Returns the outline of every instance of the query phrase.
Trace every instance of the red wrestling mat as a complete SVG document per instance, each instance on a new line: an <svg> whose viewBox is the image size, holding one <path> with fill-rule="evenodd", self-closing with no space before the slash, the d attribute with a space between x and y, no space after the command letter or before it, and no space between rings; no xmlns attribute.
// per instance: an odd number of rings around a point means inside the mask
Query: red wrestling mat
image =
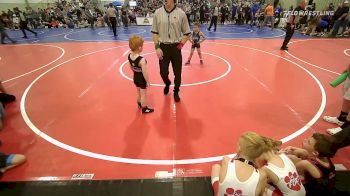
<svg viewBox="0 0 350 196"><path fill-rule="evenodd" d="M199 65L198 54L194 54L191 66L183 66L181 95L182 103L175 104L171 95L165 97L162 93L162 81L159 74L158 61L154 53L153 44L145 44L143 53L148 62L149 77L153 85L149 89L149 104L155 108L155 113L144 115L137 109L135 88L130 79L132 75L127 63L128 46L126 42L98 43L81 43L15 46L0 47L0 66L2 71L0 77L5 81L19 75L21 76L4 84L8 91L18 96L18 101L7 107L8 117L5 123L5 128L0 134L4 144L0 151L7 153L22 153L28 157L28 162L14 170L7 173L2 180L50 180L70 179L73 174L93 174L95 179L154 178L157 171L166 171L175 176L206 176L210 174L210 166L224 154L234 154L239 136L246 131L255 131L260 134L285 141L287 145L298 145L314 131L325 132L325 129L333 126L319 120L324 114L337 115L341 104L341 88L330 88L328 83L336 74L321 69L310 64L337 71L344 69L349 59L342 51L349 44L343 40L331 40L333 48L321 41L312 41L298 42L290 45L290 51L298 60L278 50L282 40L222 41L205 41L202 48L205 65ZM350 153L348 148L338 152L335 162L350 167L350 158L342 155ZM190 50L188 43L183 50L183 63L187 60ZM316 46L322 51L331 51L326 55L319 55L314 52Z"/></svg>

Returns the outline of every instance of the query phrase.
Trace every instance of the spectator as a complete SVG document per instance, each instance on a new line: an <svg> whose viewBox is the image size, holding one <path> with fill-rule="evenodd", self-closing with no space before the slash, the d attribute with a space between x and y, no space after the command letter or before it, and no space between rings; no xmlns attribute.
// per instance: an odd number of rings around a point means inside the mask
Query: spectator
<svg viewBox="0 0 350 196"><path fill-rule="evenodd" d="M345 147L350 146L350 126L348 126L341 131L337 133L332 136L333 138L333 144L334 144L336 149L344 148Z"/></svg>
<svg viewBox="0 0 350 196"><path fill-rule="evenodd" d="M325 135L319 133L315 133L309 138L305 139L302 145L302 148L288 147L283 151L289 154L300 174L304 175L304 184L306 191L308 195L332 195L332 191L336 180L335 176L336 174L334 165L330 158L334 156L338 148L334 144L332 138L328 137Z"/></svg>
<svg viewBox="0 0 350 196"><path fill-rule="evenodd" d="M265 9L265 17L264 21L261 26L262 29L265 25L266 25L269 20L271 24L271 28L273 31L274 27L274 8L272 4L270 2L267 7Z"/></svg>
<svg viewBox="0 0 350 196"><path fill-rule="evenodd" d="M209 32L210 30L214 23L214 32L216 32L217 24L218 17L219 13L219 8L217 4L215 4L213 9L212 12L211 20L210 25L208 29Z"/></svg>
<svg viewBox="0 0 350 196"><path fill-rule="evenodd" d="M126 7L122 7L121 10L122 17L121 15L122 19L122 22L125 28L129 27L128 26L128 16L127 12L128 14L128 9Z"/></svg>
<svg viewBox="0 0 350 196"><path fill-rule="evenodd" d="M334 15L334 21L335 21L333 29L331 36L334 37L338 34L340 26L341 28L342 26L342 32L341 34L345 32L347 24L348 24L348 20L347 18L349 10L349 1L347 0L345 0L343 3L342 7L338 8Z"/></svg>
<svg viewBox="0 0 350 196"><path fill-rule="evenodd" d="M23 12L21 11L17 8L15 11L15 14L19 17L20 21L20 29L21 29L24 36L23 38L27 39L28 38L25 31L27 30L28 31L32 33L37 37L37 33L28 28L28 23L26 18Z"/></svg>
<svg viewBox="0 0 350 196"><path fill-rule="evenodd" d="M0 32L1 40L1 44L5 44L5 38L8 38L12 43L16 43L16 41L12 40L8 35L5 29L5 24L6 20L7 20L9 19L2 17L4 16L0 16Z"/></svg>
<svg viewBox="0 0 350 196"><path fill-rule="evenodd" d="M109 7L106 12L108 17L111 24L114 35L115 38L117 35L117 31L116 27L117 23L117 12L115 8L114 9L112 2L111 4L110 2Z"/></svg>
<svg viewBox="0 0 350 196"><path fill-rule="evenodd" d="M229 11L225 3L221 8L221 24L225 24L226 16Z"/></svg>
<svg viewBox="0 0 350 196"><path fill-rule="evenodd" d="M0 178L2 177L5 172L24 163L26 161L26 157L24 155L18 154L13 154L7 155L0 152Z"/></svg>
<svg viewBox="0 0 350 196"><path fill-rule="evenodd" d="M349 126L350 126L350 113L349 115L350 109L350 74L346 79L343 86L343 96L342 107L340 113L338 117L326 116L325 115L323 119L327 122L338 125L340 127L329 129L326 131L331 135L333 135L341 131L345 128ZM349 64L344 72L346 72L346 71L350 73L350 64Z"/></svg>
<svg viewBox="0 0 350 196"><path fill-rule="evenodd" d="M105 27L105 25L104 16L103 18L101 14L99 14L97 18L97 27L101 27L99 28L104 27Z"/></svg>
<svg viewBox="0 0 350 196"><path fill-rule="evenodd" d="M231 18L232 22L235 22L236 20L237 9L237 5L236 2L234 2L232 3L231 12Z"/></svg>
<svg viewBox="0 0 350 196"><path fill-rule="evenodd" d="M93 10L90 8L86 8L85 11L85 16L86 16L88 21L90 24L91 29L95 30L94 29L94 25L95 19Z"/></svg>

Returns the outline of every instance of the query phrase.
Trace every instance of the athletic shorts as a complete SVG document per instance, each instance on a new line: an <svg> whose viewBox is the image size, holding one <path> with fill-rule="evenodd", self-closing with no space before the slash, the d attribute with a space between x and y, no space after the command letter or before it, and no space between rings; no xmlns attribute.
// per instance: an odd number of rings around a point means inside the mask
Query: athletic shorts
<svg viewBox="0 0 350 196"><path fill-rule="evenodd" d="M191 48L193 49L196 48L200 48L200 44L198 43L194 44L193 43Z"/></svg>
<svg viewBox="0 0 350 196"><path fill-rule="evenodd" d="M348 78L347 78L344 83L343 90L343 98L348 101L350 101L350 79Z"/></svg>
<svg viewBox="0 0 350 196"><path fill-rule="evenodd" d="M0 152L0 168L3 168L8 166L11 165L12 162L14 157L15 157L15 154L6 155Z"/></svg>
<svg viewBox="0 0 350 196"><path fill-rule="evenodd" d="M142 74L143 73L135 75L134 76L134 82L135 86L142 89L146 89L147 87L147 83L145 79Z"/></svg>

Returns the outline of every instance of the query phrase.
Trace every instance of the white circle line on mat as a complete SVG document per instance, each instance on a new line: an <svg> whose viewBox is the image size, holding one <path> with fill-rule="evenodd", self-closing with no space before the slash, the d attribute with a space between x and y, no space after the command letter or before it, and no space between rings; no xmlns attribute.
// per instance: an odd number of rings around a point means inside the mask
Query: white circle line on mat
<svg viewBox="0 0 350 196"><path fill-rule="evenodd" d="M271 36L267 36L251 37L252 38L246 37L248 38L241 37L237 38L239 37L234 38L220 37L215 37L217 36L211 37L213 36L207 36L207 38L223 39L224 40L247 40L262 39L268 39L282 37L287 34L285 33L287 32L281 31L283 30L275 29L282 32L282 34L280 35Z"/></svg>
<svg viewBox="0 0 350 196"><path fill-rule="evenodd" d="M212 79L200 82L191 83L187 84L181 84L181 87L193 86L205 84L216 81L226 76L231 72L232 68L231 64L224 58L211 53L203 52L202 53L202 54L206 54L220 59L224 61L225 62L227 66L227 70L222 74L219 76ZM121 65L119 69L120 74L126 79L132 81L134 80L128 76L123 72L123 67L128 63L128 59L121 64ZM150 85L160 87L166 86L163 84L153 84L153 83ZM154 52L150 52L152 53L147 53L143 54L143 56L147 56L148 55L156 53ZM175 85L170 85L173 86Z"/></svg>
<svg viewBox="0 0 350 196"><path fill-rule="evenodd" d="M126 33L121 33L119 31L119 34L123 34L127 35L132 34L142 34L146 33L146 30L144 29L135 29L137 30L141 30L141 32L134 33L130 32ZM103 36L112 37L115 35L111 35L103 34L103 32L110 32L110 30L104 30L99 32L98 31L98 35ZM125 30L123 31L125 32Z"/></svg>
<svg viewBox="0 0 350 196"><path fill-rule="evenodd" d="M288 51L286 51L287 54L293 58L302 62L316 68L327 72L332 73L336 75L341 75L341 73L336 72L319 66L312 63L311 63L299 58L292 54ZM300 40L296 40L289 43L290 44L298 43L298 42L315 41L321 41L334 40L332 41L336 40L340 40L338 39L302 39ZM340 39L343 40L350 41L349 39Z"/></svg>
<svg viewBox="0 0 350 196"><path fill-rule="evenodd" d="M61 53L59 57L58 57L52 61L40 67L25 73L11 78L4 81L2 82L4 83L12 81L19 78L23 77L40 70L54 63L60 59L65 55L65 50L61 47L53 45L39 44L23 44L19 45L7 45L12 47L25 46L45 46L52 47L60 49L62 53Z"/></svg>
<svg viewBox="0 0 350 196"><path fill-rule="evenodd" d="M136 159L119 157L96 153L84 150L68 145L57 140L51 137L36 127L31 121L26 111L25 102L26 104L26 98L32 86L42 77L51 71L62 65L79 58L96 53L118 48L124 47L126 46L118 46L84 54L73 58L59 64L51 68L36 78L25 90L20 103L20 110L23 118L25 122L30 128L34 132L41 137L47 141L59 147L78 154L102 160L105 160L115 162L135 164L160 165L194 164L212 162L218 161L222 160L223 156L217 156L211 157L190 159L174 160L156 160ZM284 143L287 142L297 137L308 130L314 123L318 120L325 108L326 102L326 96L325 91L320 81L309 71L300 65L284 57L262 50L239 45L230 44L226 43L212 42L206 42L212 44L217 44L226 45L230 46L243 48L257 51L280 58L291 63L295 65L304 71L312 77L316 82L320 89L322 98L320 106L315 116L305 125L301 128L290 135L280 140ZM231 154L226 156L232 157L236 154Z"/></svg>
<svg viewBox="0 0 350 196"><path fill-rule="evenodd" d="M350 49L345 49L344 52L345 55L350 57ZM348 52L349 50L349 54Z"/></svg>

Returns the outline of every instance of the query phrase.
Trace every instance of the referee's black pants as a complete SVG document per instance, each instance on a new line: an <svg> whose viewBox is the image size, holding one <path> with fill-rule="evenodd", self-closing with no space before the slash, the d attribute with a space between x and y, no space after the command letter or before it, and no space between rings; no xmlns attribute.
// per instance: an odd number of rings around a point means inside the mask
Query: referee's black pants
<svg viewBox="0 0 350 196"><path fill-rule="evenodd" d="M286 35L283 43L281 48L285 49L286 48L294 33L295 26L293 27L292 28L291 24L287 23L286 31Z"/></svg>
<svg viewBox="0 0 350 196"><path fill-rule="evenodd" d="M163 52L163 59L159 60L160 70L160 74L163 80L163 81L166 85L170 85L171 83L168 76L169 76L169 65L171 61L173 72L175 76L174 82L175 86L174 88L174 92L178 92L181 85L182 62L182 57L181 50L177 49L177 43L171 44L162 44L161 42L160 47Z"/></svg>

